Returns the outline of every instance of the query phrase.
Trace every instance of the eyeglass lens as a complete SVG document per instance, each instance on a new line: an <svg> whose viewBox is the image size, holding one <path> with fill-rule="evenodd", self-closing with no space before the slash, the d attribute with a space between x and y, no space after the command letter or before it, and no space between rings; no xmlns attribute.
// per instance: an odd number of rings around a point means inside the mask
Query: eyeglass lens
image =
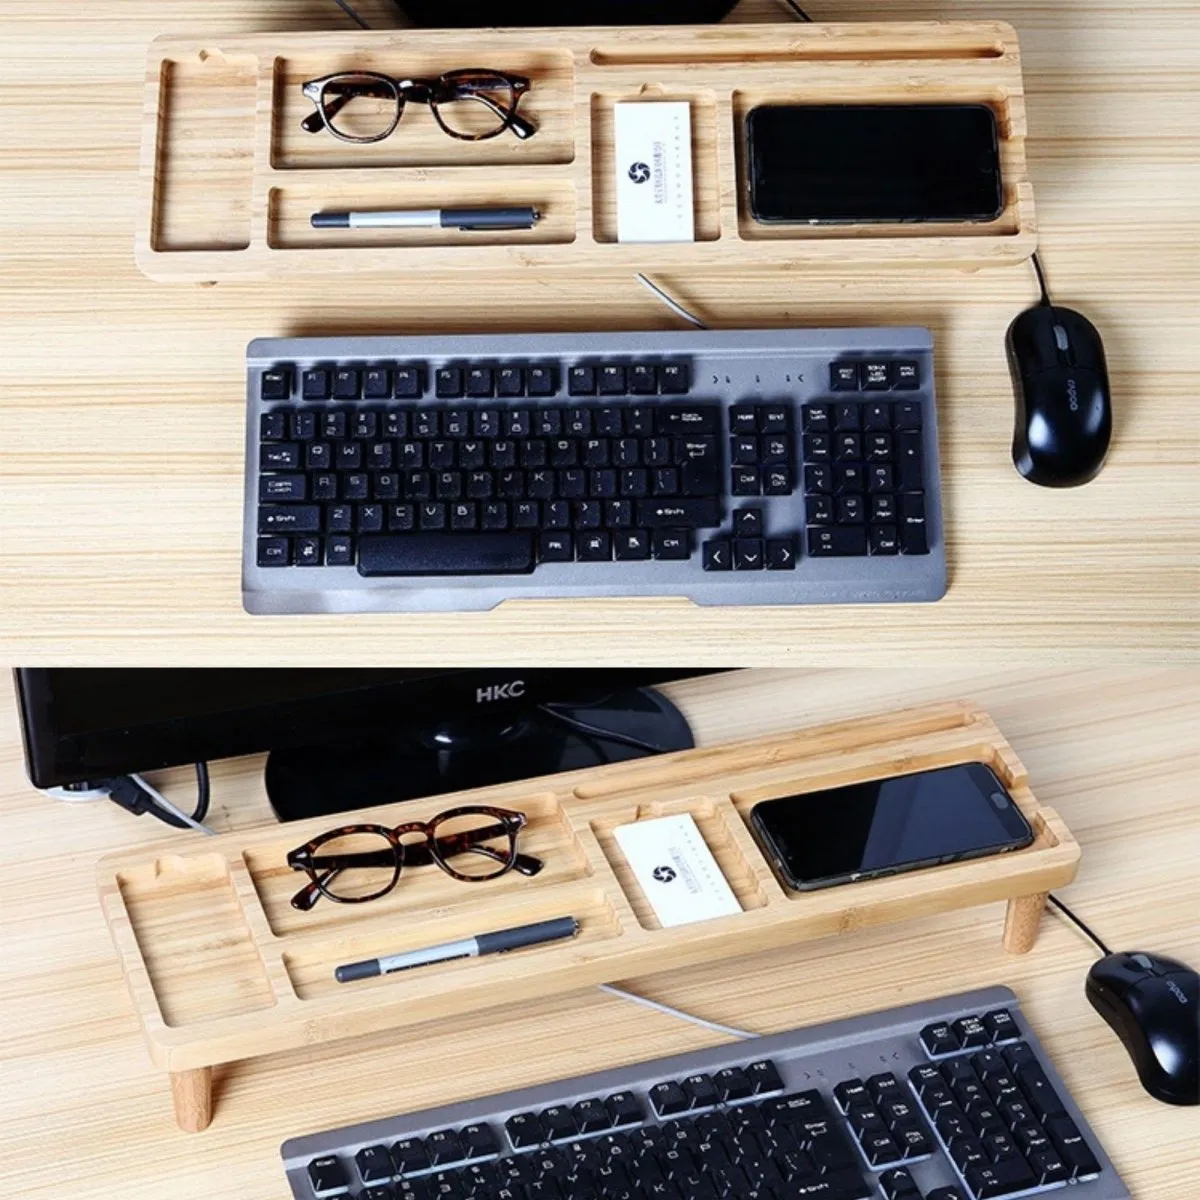
<svg viewBox="0 0 1200 1200"><path fill-rule="evenodd" d="M379 832L364 831L340 834L320 844L314 855L317 861L316 876L325 892L333 898L353 902L361 902L382 896L396 884L400 870L400 861L393 844ZM351 862L340 869L334 860L345 857Z"/></svg>
<svg viewBox="0 0 1200 1200"><path fill-rule="evenodd" d="M374 141L387 136L395 127L403 108L403 102L394 83L371 76L346 74L329 81L322 90L321 99L322 111L327 125L340 136L356 141Z"/></svg>
<svg viewBox="0 0 1200 1200"><path fill-rule="evenodd" d="M446 867L460 875L473 879L488 879L504 873L509 867L514 850L514 836L498 817L485 813L465 813L436 820L432 830L434 856Z"/></svg>

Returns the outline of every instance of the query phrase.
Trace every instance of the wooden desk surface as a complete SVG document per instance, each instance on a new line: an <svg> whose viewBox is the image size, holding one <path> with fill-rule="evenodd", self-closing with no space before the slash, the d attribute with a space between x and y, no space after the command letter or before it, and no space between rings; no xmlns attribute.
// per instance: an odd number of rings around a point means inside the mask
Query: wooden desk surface
<svg viewBox="0 0 1200 1200"><path fill-rule="evenodd" d="M712 1034L590 991L510 1014L498 1009L486 1030L447 1023L423 1026L418 1044L380 1036L227 1068L219 1074L217 1120L204 1135L183 1135L173 1124L165 1079L149 1062L95 896L92 864L105 852L172 834L104 803L67 807L31 791L23 776L12 696L0 687L0 1139L0 1172L6 1195L29 1200L286 1200L277 1148L288 1136L713 1044ZM757 672L684 683L671 688L703 745L926 701L970 696L988 708L1028 768L1035 794L1058 809L1084 848L1080 878L1063 894L1113 947L1167 952L1200 967L1200 804L1200 673L1171 671L1047 673L948 670L912 672ZM770 1032L1000 983L1011 985L1137 1200L1184 1200L1194 1194L1198 1169L1196 1111L1160 1106L1141 1091L1124 1050L1086 1002L1082 987L1095 952L1075 929L1048 915L1038 945L1026 959L1005 956L996 933L1003 915L999 905L832 938L794 950L629 982L634 989L714 1019ZM223 829L271 820L260 784L260 760L253 757L216 766L211 821ZM166 783L172 795L186 795L192 781L181 771ZM497 1043L516 1048L509 1061L496 1061Z"/></svg>
<svg viewBox="0 0 1200 1200"><path fill-rule="evenodd" d="M1029 148L1048 269L1058 300L1086 311L1105 334L1117 397L1117 445L1105 475L1083 491L1050 494L1020 481L1009 460L1013 403L1002 344L1007 323L1036 296L1031 273L1015 268L964 274L946 270L707 273L662 281L719 325L927 323L938 336L952 591L942 604L916 609L697 610L683 602L510 605L488 615L262 619L246 616L239 605L244 344L261 334L674 327L674 318L632 280L541 274L519 289L466 276L431 293L408 280L385 283L160 285L141 277L132 259L145 45L157 33L347 27L331 0L136 0L61 7L0 0L0 91L11 114L0 151L0 659L108 663L204 662L374 664L382 641L400 662L605 662L838 665L881 661L1006 662L1021 654L1059 661L1175 661L1200 657L1194 600L1200 583L1200 425L1195 418L1200 280L1194 250L1200 207L1200 166L1191 100L1200 85L1200 29L1194 5L1093 0L912 0L883 6L895 18L1011 18L1022 37L1032 136ZM810 0L816 18L876 19L879 2ZM744 0L736 19L781 18L779 0ZM363 11L379 26L398 22L388 0L362 0Z"/></svg>

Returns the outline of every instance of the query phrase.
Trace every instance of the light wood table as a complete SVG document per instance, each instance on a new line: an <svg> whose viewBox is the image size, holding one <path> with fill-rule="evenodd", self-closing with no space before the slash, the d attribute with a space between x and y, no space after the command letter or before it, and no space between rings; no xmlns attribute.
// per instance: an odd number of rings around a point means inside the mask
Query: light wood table
<svg viewBox="0 0 1200 1200"><path fill-rule="evenodd" d="M0 95L7 111L0 178L0 658L101 663L213 662L375 664L382 646L405 664L497 661L756 665L990 661L1175 661L1200 657L1194 598L1200 588L1200 425L1195 416L1194 382L1200 371L1200 279L1195 252L1200 174L1192 100L1200 86L1200 26L1195 5L1082 0L913 0L882 5L891 18L1011 18L1021 34L1032 136L1029 147L1047 265L1057 298L1090 314L1106 336L1117 400L1117 445L1105 475L1083 490L1052 494L1022 482L1009 461L1013 402L1002 343L1008 322L1036 296L1026 269L706 272L661 280L718 325L929 324L937 336L952 588L944 603L915 609L696 610L685 602L524 604L481 615L261 619L244 615L239 598L244 348L251 336L375 332L675 328L676 320L629 277L538 273L523 282L467 276L374 283L164 285L142 278L132 260L145 50L152 35L348 27L332 0L119 0L70 7L0 0ZM878 19L879 0L810 0L816 18ZM779 0L744 0L736 20L780 19ZM399 19L387 0L360 0L364 13L380 27Z"/></svg>
<svg viewBox="0 0 1200 1200"><path fill-rule="evenodd" d="M376 1036L224 1068L220 1074L217 1120L203 1135L184 1135L174 1125L163 1077L149 1062L95 894L93 866L100 854L176 834L103 803L68 807L33 792L23 777L12 697L0 688L0 1093L0 1173L7 1195L29 1200L286 1200L278 1149L284 1137L709 1045L711 1034L591 991L473 1021L424 1025L416 1039ZM1064 895L1113 947L1168 953L1200 967L1200 804L1200 673L1171 671L1047 673L946 670L924 672L756 672L685 682L669 689L705 745L938 699L972 697L989 710L1028 769L1036 796L1058 809L1083 846L1082 874ZM1084 999L1083 984L1096 953L1077 931L1052 915L1028 957L1007 957L994 933L1003 913L997 905L845 935L779 952L629 982L633 989L711 1018L768 1033L999 983L1011 985L1136 1200L1182 1200L1193 1195L1200 1166L1194 1109L1171 1109L1146 1097L1125 1052ZM222 830L270 821L256 757L216 765L211 822ZM171 772L164 783L172 795L190 795L190 772ZM514 1048L498 1060L496 1045Z"/></svg>

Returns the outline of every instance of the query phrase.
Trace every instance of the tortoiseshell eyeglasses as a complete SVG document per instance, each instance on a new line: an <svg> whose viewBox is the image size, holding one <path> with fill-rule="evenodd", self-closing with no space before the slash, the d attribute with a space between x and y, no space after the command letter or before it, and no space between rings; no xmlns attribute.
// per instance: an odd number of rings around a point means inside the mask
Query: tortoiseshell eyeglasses
<svg viewBox="0 0 1200 1200"><path fill-rule="evenodd" d="M331 831L287 854L287 866L307 874L311 882L293 896L290 904L300 911L310 911L322 895L341 903L362 903L383 897L395 887L405 866L434 865L461 882L480 882L496 879L514 870L532 878L545 866L539 858L517 852L518 836L528 823L524 813L489 807L462 807L441 812L430 821L403 824L393 829L371 824L348 825Z"/></svg>

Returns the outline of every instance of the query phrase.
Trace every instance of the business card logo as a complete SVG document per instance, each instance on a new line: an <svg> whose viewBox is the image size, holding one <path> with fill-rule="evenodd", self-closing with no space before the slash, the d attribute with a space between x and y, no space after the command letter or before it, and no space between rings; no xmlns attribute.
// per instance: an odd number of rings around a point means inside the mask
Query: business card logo
<svg viewBox="0 0 1200 1200"><path fill-rule="evenodd" d="M675 870L668 866L659 866L653 870L652 874L654 879L659 882L664 884L673 882L677 878L677 874Z"/></svg>
<svg viewBox="0 0 1200 1200"><path fill-rule="evenodd" d="M636 184L644 184L650 180L652 172L650 166L644 162L638 162L634 163L630 168L628 173L631 180Z"/></svg>

